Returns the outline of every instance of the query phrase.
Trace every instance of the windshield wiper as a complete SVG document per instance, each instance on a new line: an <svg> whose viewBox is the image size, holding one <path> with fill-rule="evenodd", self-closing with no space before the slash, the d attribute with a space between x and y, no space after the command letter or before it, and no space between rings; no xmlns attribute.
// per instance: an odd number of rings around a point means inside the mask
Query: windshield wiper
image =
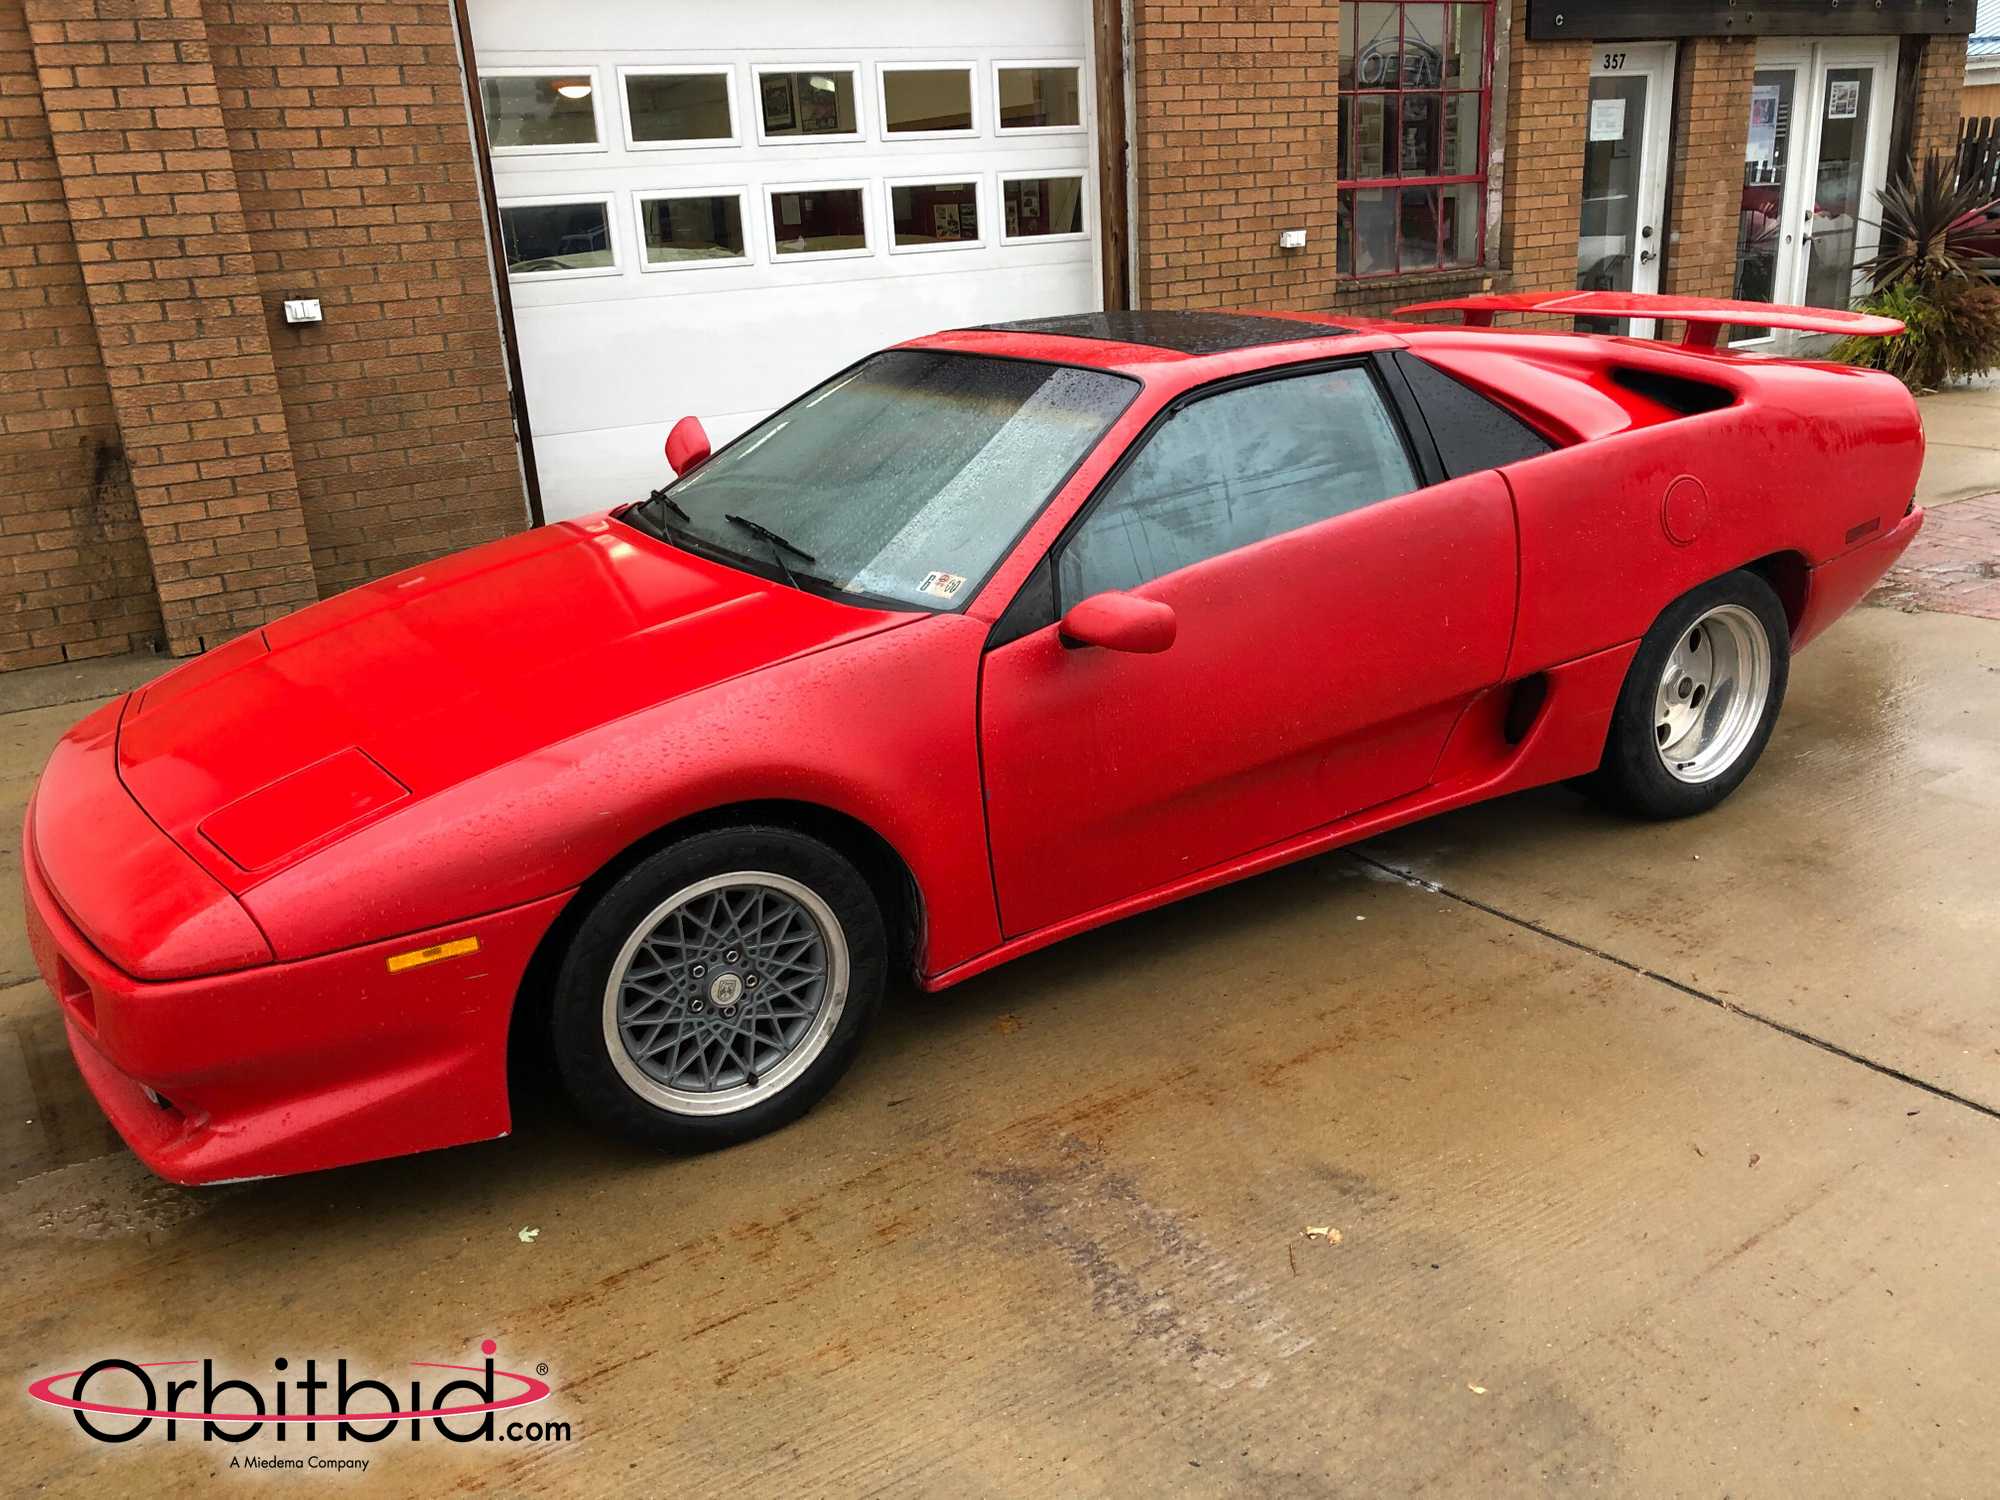
<svg viewBox="0 0 2000 1500"><path fill-rule="evenodd" d="M668 495L666 486L661 486L652 491L641 505L659 504L670 511L682 521L691 523L692 518L679 504Z"/></svg>
<svg viewBox="0 0 2000 1500"><path fill-rule="evenodd" d="M816 556L762 523L735 513L725 513L725 519L770 543L773 558L784 574L787 581L792 587L803 590L797 576L783 556L788 551L808 563L817 562Z"/></svg>
<svg viewBox="0 0 2000 1500"><path fill-rule="evenodd" d="M684 522L690 522L691 518L677 502L667 497L664 486L652 491L644 500L630 504L616 514L638 529L662 541L671 541L676 535L688 535L692 533L649 515L646 508L657 503L669 509Z"/></svg>

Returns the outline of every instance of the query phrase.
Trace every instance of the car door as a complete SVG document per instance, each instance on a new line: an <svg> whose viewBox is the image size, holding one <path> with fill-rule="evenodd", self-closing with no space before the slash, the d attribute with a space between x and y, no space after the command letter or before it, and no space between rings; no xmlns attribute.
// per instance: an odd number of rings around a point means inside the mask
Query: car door
<svg viewBox="0 0 2000 1500"><path fill-rule="evenodd" d="M982 668L981 738L993 867L1003 929L1013 937L1146 891L1426 785L1462 705L1502 674L1515 606L1515 530L1506 483L1491 471L1422 487L1422 474L1372 363L1361 360L1206 388L1178 401L1136 442L1027 585L1050 592L1045 619L1106 590L1125 590L1173 609L1178 636L1166 651L1143 655L1066 643L1053 622L1011 639L1004 619Z"/></svg>

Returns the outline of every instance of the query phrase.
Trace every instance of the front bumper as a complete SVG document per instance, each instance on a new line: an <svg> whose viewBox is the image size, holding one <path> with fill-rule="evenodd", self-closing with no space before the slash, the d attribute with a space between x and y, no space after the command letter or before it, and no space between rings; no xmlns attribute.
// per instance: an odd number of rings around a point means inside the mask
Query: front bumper
<svg viewBox="0 0 2000 1500"><path fill-rule="evenodd" d="M317 958L159 983L134 978L106 959L67 916L49 885L37 848L36 809L31 802L22 841L22 872L28 934L38 967L63 1012L70 1045L87 1085L127 1144L153 1171L174 1182L196 1184L314 1170L500 1136L509 1129L506 1071L507 1035L520 982L536 946L569 898L567 893L500 913ZM467 937L480 940L477 953L391 973L387 957Z"/></svg>

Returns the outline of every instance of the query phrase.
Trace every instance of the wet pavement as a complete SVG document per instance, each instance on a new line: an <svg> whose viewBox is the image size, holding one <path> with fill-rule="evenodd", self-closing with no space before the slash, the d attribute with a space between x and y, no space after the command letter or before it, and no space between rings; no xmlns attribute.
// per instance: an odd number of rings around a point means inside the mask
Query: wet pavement
<svg viewBox="0 0 2000 1500"><path fill-rule="evenodd" d="M1933 609L2000 620L2000 525L2000 495L1985 495L1939 506L1927 514L1926 524L1876 592L1877 602L1915 609Z"/></svg>
<svg viewBox="0 0 2000 1500"><path fill-rule="evenodd" d="M2000 373L1993 373L1958 387L1919 398L1918 404L1926 435L1926 454L1917 497L1922 504L1933 507L1994 492L1997 454L2000 450Z"/></svg>
<svg viewBox="0 0 2000 1500"><path fill-rule="evenodd" d="M801 1126L700 1160L660 1160L587 1136L544 1083L530 1078L511 1140L305 1178L187 1193L153 1180L120 1149L78 1082L14 921L0 935L0 1377L14 1490L177 1494L225 1481L351 1482L356 1476L232 1469L244 1456L364 1456L370 1489L644 1494L745 1483L796 1494L1635 1494L1990 1493L1999 1467L2000 1040L1992 950L2000 890L2000 622L1904 599L1858 611L1799 659L1779 732L1745 789L1715 815L1667 827L1614 820L1560 788L1469 810L1066 943L938 998L902 995L851 1077ZM473 1363L490 1336L502 1368L545 1371L569 1440L486 1444L136 1441L102 1446L20 1394L29 1380L103 1357L216 1360L221 1374L265 1374L276 1357L339 1356L379 1374L422 1360ZM0 715L0 798L10 882L21 805L45 750L87 702Z"/></svg>

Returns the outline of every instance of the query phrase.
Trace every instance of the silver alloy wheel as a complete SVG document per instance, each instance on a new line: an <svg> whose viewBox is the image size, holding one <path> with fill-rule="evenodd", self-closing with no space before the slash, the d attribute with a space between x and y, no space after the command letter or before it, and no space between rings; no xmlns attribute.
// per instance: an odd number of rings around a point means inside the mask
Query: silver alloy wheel
<svg viewBox="0 0 2000 1500"><path fill-rule="evenodd" d="M1666 770L1682 782L1699 783L1711 781L1734 765L1754 738L1765 711L1772 680L1772 649L1763 623L1755 613L1737 604L1722 604L1704 614L1681 634L1663 669L1656 694L1654 725L1656 747Z"/></svg>
<svg viewBox="0 0 2000 1500"><path fill-rule="evenodd" d="M827 902L801 882L767 871L740 871L709 877L674 892L637 924L612 965L603 1000L603 1035L613 1066L635 1093L666 1110L689 1115L728 1115L770 1098L791 1084L822 1053L846 1005L850 957L843 929Z"/></svg>

